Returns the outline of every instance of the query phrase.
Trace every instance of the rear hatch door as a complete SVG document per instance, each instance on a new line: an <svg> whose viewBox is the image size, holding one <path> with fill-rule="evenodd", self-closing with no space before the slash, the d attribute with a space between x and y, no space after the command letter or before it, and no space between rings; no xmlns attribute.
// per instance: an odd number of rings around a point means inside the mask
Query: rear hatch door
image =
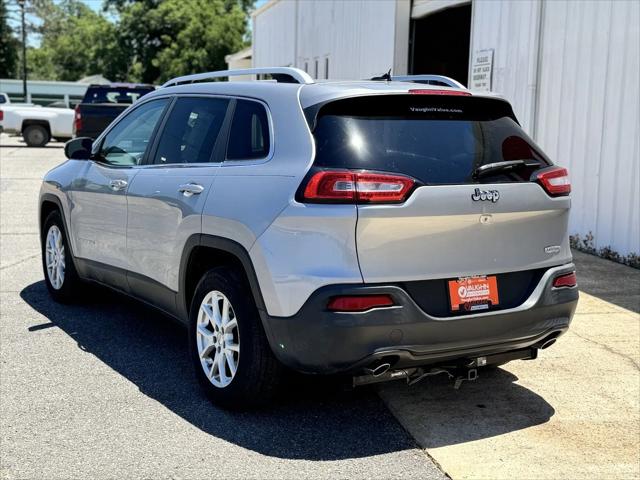
<svg viewBox="0 0 640 480"><path fill-rule="evenodd" d="M568 196L550 196L535 179L538 172L550 169L551 162L519 126L508 103L502 100L485 97L405 94L354 98L332 102L319 110L314 129L317 150L315 164L317 168L359 169L403 174L415 179L418 185L404 202L395 204L359 204L356 238L359 262L366 283L400 282L434 279L454 279L461 277L538 269L571 261L567 230L570 201ZM513 161L513 168L480 171L483 165Z"/></svg>

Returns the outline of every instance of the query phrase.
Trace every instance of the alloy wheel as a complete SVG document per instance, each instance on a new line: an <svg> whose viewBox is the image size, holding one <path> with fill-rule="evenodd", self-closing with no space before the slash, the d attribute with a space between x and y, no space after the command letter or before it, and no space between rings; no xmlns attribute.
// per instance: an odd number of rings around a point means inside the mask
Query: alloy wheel
<svg viewBox="0 0 640 480"><path fill-rule="evenodd" d="M63 241L62 233L57 225L52 225L48 231L45 244L46 252L45 256L47 273L49 281L52 287L57 290L61 289L63 285L65 276L65 249Z"/></svg>
<svg viewBox="0 0 640 480"><path fill-rule="evenodd" d="M228 298L221 292L214 290L205 295L201 303L198 315L196 335L197 335L197 347L201 365L209 381L218 388L223 388L230 384L236 373L238 365L240 352L240 345L239 330L234 310Z"/></svg>

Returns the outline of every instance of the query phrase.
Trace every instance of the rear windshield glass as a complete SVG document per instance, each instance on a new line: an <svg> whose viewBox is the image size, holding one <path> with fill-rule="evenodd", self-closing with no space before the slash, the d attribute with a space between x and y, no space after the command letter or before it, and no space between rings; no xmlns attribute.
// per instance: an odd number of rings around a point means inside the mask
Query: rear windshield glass
<svg viewBox="0 0 640 480"><path fill-rule="evenodd" d="M396 95L394 96L360 97L336 101L325 105L319 111L313 132L316 143L315 166L322 167L372 170L399 173L411 176L425 184L447 184L528 181L532 171L551 164L541 151L516 123L510 106L503 101L483 98L424 95ZM517 168L510 172L485 173L477 178L473 175L477 168L485 164L523 159L528 166Z"/></svg>
<svg viewBox="0 0 640 480"><path fill-rule="evenodd" d="M89 87L85 95L83 103L103 103L126 104L132 104L144 95L153 91L152 87L129 88L113 87Z"/></svg>

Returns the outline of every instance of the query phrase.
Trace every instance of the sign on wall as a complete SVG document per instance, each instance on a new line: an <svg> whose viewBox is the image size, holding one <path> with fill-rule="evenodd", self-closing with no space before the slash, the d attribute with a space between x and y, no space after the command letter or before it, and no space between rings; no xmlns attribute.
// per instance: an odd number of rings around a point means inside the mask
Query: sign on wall
<svg viewBox="0 0 640 480"><path fill-rule="evenodd" d="M468 87L472 90L481 91L489 91L491 90L493 58L494 49L475 51L472 59L471 80Z"/></svg>

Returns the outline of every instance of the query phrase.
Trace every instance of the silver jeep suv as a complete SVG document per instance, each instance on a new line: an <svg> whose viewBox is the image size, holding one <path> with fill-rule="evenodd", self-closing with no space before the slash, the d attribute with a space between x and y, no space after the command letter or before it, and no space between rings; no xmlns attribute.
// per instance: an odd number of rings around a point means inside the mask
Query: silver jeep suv
<svg viewBox="0 0 640 480"><path fill-rule="evenodd" d="M213 402L226 407L241 407L267 401L276 390L285 368L313 374L348 373L356 385L398 378L413 380L445 370L476 372L476 367L532 358L568 329L578 298L567 228L571 189L566 169L555 166L521 129L508 102L495 96L473 93L446 77L422 76L365 81L316 83L304 72L290 67L199 74L173 79L126 110L97 139L75 138L64 147L69 160L46 174L40 196L42 259L47 287L56 301L76 299L85 280L103 284L154 306L188 326L190 350L198 379ZM245 82L211 81L237 74L257 74L270 80Z"/></svg>

